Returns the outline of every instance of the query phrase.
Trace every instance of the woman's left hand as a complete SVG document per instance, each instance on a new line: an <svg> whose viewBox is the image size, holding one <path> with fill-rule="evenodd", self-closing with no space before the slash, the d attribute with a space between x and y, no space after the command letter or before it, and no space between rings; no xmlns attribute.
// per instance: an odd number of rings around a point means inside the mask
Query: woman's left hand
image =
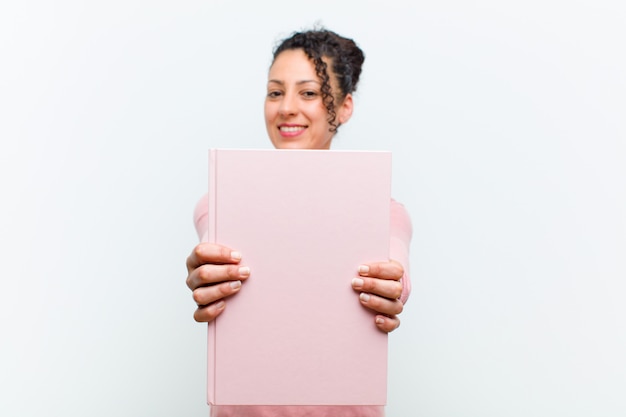
<svg viewBox="0 0 626 417"><path fill-rule="evenodd" d="M358 270L360 277L352 279L352 286L354 290L359 291L359 296L361 304L377 313L375 317L376 326L382 331L386 332L390 332L399 327L400 321L397 315L401 313L403 309L403 304L399 298L402 293L403 286L400 280L404 274L403 266L398 261L390 260L391 261L365 264L360 266Z"/></svg>

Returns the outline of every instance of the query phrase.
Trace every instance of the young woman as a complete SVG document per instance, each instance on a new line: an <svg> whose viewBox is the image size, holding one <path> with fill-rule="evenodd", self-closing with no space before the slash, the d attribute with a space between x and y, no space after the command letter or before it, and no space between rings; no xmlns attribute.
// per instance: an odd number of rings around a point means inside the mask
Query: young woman
<svg viewBox="0 0 626 417"><path fill-rule="evenodd" d="M274 147L278 149L329 149L339 126L349 121L353 110L353 95L357 86L364 58L363 52L353 41L326 30L312 30L294 34L282 42L275 51L269 72L265 105L265 117L267 133ZM412 231L409 216L402 205L391 199L390 260L378 260L358 267L359 278L352 279L352 286L361 303L373 312L373 321L382 332L394 331L400 324L399 317L410 291L410 282L408 272L408 252ZM254 279L253 272L247 267L238 266L243 256L235 249L217 244L199 243L187 259L187 283L198 306L193 318L200 322L210 322L225 311L227 298L236 294L247 279ZM245 406L212 406L211 416L312 416L384 416L384 408L375 406L315 406L305 407ZM195 225L202 242L206 241L207 231L208 202L204 197L197 205L194 215Z"/></svg>

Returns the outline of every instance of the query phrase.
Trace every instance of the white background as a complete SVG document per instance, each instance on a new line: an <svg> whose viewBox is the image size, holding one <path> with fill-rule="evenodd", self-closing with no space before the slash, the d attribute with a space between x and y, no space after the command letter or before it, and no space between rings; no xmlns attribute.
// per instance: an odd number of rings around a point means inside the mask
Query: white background
<svg viewBox="0 0 626 417"><path fill-rule="evenodd" d="M405 204L413 219L412 270L414 289L399 330L390 336L389 416L626 416L626 92L626 7L621 0L520 2L461 0L421 2L305 2L149 1L128 0L103 2L37 1L3 2L0 8L0 275L0 416L205 416L205 326L192 321L193 303L185 284L185 258L196 242L190 214L206 187L208 147L269 148L262 117L265 82L273 45L291 32L318 23L357 40L367 55L353 118L335 140L336 149L386 149L394 152L394 197Z"/></svg>

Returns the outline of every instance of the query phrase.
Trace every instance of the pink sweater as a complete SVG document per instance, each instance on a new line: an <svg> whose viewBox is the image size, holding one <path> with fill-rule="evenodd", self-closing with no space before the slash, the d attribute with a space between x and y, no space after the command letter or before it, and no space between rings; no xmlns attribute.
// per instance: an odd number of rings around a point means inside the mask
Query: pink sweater
<svg viewBox="0 0 626 417"><path fill-rule="evenodd" d="M211 406L211 417L343 417L384 417L384 407L380 406ZM412 234L412 225L408 214L403 205L392 199L390 203L390 259L394 259L403 265L405 273L402 279L403 289L400 299L405 304L411 291L411 284L409 274L409 247ZM198 236L203 242L208 240L208 198L206 194L197 204L194 213L194 222Z"/></svg>

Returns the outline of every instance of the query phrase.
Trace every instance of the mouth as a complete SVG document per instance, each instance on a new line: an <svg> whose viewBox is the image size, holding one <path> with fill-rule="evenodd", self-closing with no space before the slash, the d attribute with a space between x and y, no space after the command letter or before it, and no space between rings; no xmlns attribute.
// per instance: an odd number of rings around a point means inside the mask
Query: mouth
<svg viewBox="0 0 626 417"><path fill-rule="evenodd" d="M286 137L290 137L297 136L303 132L305 131L308 126L304 125L283 124L278 126L278 129L281 135Z"/></svg>
<svg viewBox="0 0 626 417"><path fill-rule="evenodd" d="M299 132L307 128L305 127L307 126L297 125L281 125L278 127L281 132L292 133Z"/></svg>

